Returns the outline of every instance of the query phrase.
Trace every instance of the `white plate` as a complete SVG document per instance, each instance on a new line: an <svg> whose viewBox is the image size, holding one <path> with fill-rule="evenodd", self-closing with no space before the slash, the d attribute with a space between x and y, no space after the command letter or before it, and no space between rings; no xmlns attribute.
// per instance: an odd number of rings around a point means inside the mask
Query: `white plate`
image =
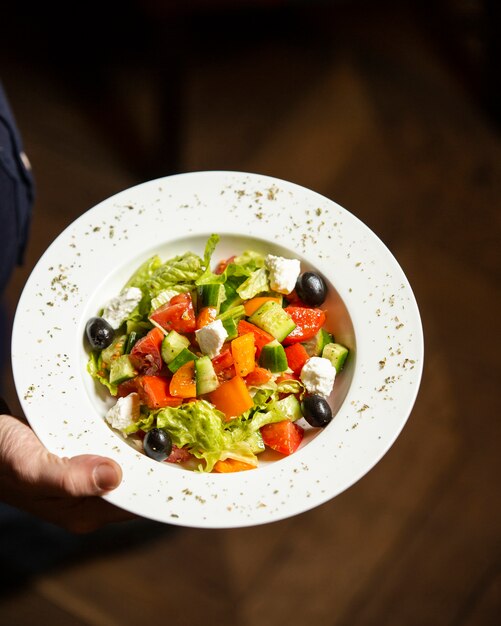
<svg viewBox="0 0 501 626"><path fill-rule="evenodd" d="M410 414L419 387L423 361L423 339L419 313L410 285L394 257L370 229L342 207L315 192L284 181L259 175L233 172L199 172L163 178L128 189L92 208L68 227L46 251L31 274L18 305L13 331L12 354L15 382L26 417L45 446L56 454L69 456L92 452L117 459L123 469L123 484L106 498L120 507L152 519L185 526L220 528L253 525L279 520L320 505L353 484L378 462L395 440ZM103 422L106 401L86 371L87 352L83 338L85 322L116 293L141 262L156 252L164 259L189 250L201 253L208 234L215 232L222 236L213 261L252 248L302 259L302 269L315 267L329 280L328 327L352 352L346 367L337 379L331 400L336 416L325 430L311 430L297 453L277 461L261 463L259 469L227 475L195 473L170 464L156 462L135 451Z"/></svg>

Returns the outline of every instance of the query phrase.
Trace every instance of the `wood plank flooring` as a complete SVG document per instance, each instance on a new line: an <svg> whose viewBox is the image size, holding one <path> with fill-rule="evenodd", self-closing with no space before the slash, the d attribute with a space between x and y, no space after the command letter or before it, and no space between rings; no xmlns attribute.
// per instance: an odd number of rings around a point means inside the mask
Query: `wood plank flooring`
<svg viewBox="0 0 501 626"><path fill-rule="evenodd" d="M364 479L331 502L298 517L266 526L226 531L179 529L132 546L38 573L14 593L0 596L0 625L131 626L153 623L264 626L279 624L329 626L472 626L498 624L501 616L500 573L501 554L499 360L501 141L498 133L450 73L419 27L405 16L391 20L385 15L360 29L350 22L332 27L332 36L308 47L292 38L264 38L254 45L236 45L228 55L193 54L186 66L181 96L183 104L181 170L224 168L269 173L313 188L334 199L361 218L390 246L411 282L422 313L427 351L422 386L412 417L392 449ZM11 316L21 289L36 260L61 229L96 202L140 180L140 175L124 163L87 114L84 106L49 67L20 60L13 53L0 60L0 74L14 106L36 174L38 198L27 261L12 280L6 298ZM119 75L130 91L140 87L146 100L156 90L135 66ZM3 377L10 405L18 407L9 374Z"/></svg>

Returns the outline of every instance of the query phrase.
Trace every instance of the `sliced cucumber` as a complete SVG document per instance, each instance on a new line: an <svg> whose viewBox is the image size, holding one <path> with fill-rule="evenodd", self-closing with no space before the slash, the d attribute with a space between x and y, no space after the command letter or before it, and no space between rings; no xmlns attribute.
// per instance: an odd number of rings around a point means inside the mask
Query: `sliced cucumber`
<svg viewBox="0 0 501 626"><path fill-rule="evenodd" d="M161 352L162 358L166 364L170 364L181 351L189 346L190 342L188 338L173 330L162 340Z"/></svg>
<svg viewBox="0 0 501 626"><path fill-rule="evenodd" d="M296 397L292 394L291 394L280 400L275 403L273 408L280 413L284 415L284 418L288 419L291 421L295 421L299 419L303 416L300 403Z"/></svg>
<svg viewBox="0 0 501 626"><path fill-rule="evenodd" d="M135 331L132 331L128 334L124 349L124 354L126 355L130 353L134 345L139 338L139 333Z"/></svg>
<svg viewBox="0 0 501 626"><path fill-rule="evenodd" d="M123 336L116 337L112 343L106 348L101 352L101 357L104 364L109 367L113 360L123 355L126 341L127 338L126 335L121 335Z"/></svg>
<svg viewBox="0 0 501 626"><path fill-rule="evenodd" d="M294 329L296 325L288 313L275 301L267 301L249 317L249 321L270 334L281 343Z"/></svg>
<svg viewBox="0 0 501 626"><path fill-rule="evenodd" d="M198 304L200 309L206 307L212 307L216 309L219 314L220 307L222 303L226 298L225 288L223 284L207 284L201 286L199 290L199 300Z"/></svg>
<svg viewBox="0 0 501 626"><path fill-rule="evenodd" d="M288 364L285 351L282 345L276 340L275 340L263 346L259 359L260 366L269 369L271 372L276 373L282 372L288 369Z"/></svg>
<svg viewBox="0 0 501 626"><path fill-rule="evenodd" d="M310 357L313 356L321 356L324 348L327 344L335 342L332 335L323 329L319 329L321 330L309 341L302 343Z"/></svg>
<svg viewBox="0 0 501 626"><path fill-rule="evenodd" d="M132 364L128 355L122 355L112 361L110 369L110 383L117 385L136 376L137 372Z"/></svg>
<svg viewBox="0 0 501 626"><path fill-rule="evenodd" d="M196 390L197 396L209 393L215 390L220 385L212 363L208 356L204 356L195 361L196 385Z"/></svg>
<svg viewBox="0 0 501 626"><path fill-rule="evenodd" d="M322 357L328 359L332 364L335 368L337 373L342 370L349 352L348 348L340 344L334 343L328 343L324 348L322 352Z"/></svg>
<svg viewBox="0 0 501 626"><path fill-rule="evenodd" d="M238 321L233 318L232 316L221 321L228 335L226 340L232 340L238 336Z"/></svg>
<svg viewBox="0 0 501 626"><path fill-rule="evenodd" d="M243 305L238 305L221 313L216 317L223 322L228 319L233 319L237 322L245 316L245 309Z"/></svg>
<svg viewBox="0 0 501 626"><path fill-rule="evenodd" d="M177 355L168 365L168 369L174 374L179 368L185 364L190 361L195 361L199 358L189 350L187 348L183 348Z"/></svg>

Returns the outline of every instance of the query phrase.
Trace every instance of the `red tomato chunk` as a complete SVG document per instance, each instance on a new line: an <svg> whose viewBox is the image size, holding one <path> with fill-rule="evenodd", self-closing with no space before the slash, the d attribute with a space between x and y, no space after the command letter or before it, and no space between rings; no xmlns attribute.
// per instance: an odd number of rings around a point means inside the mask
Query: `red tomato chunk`
<svg viewBox="0 0 501 626"><path fill-rule="evenodd" d="M145 375L155 375L162 369L163 363L161 356L161 345L164 335L160 329L154 328L144 337L138 340L133 347L130 353L130 359L136 370Z"/></svg>
<svg viewBox="0 0 501 626"><path fill-rule="evenodd" d="M158 308L151 314L150 319L157 323L163 328L168 331L174 330L180 334L194 332L196 329L196 319L191 296L188 292L173 297L170 302Z"/></svg>
<svg viewBox="0 0 501 626"><path fill-rule="evenodd" d="M295 452L299 446L303 438L304 433L304 429L289 420L285 420L280 422L265 425L260 430L265 445L274 450L285 455L289 455Z"/></svg>
<svg viewBox="0 0 501 626"><path fill-rule="evenodd" d="M299 307L293 306L289 306L284 309L291 317L297 327L283 341L284 346L309 340L315 336L325 323L326 319L325 312L320 309Z"/></svg>

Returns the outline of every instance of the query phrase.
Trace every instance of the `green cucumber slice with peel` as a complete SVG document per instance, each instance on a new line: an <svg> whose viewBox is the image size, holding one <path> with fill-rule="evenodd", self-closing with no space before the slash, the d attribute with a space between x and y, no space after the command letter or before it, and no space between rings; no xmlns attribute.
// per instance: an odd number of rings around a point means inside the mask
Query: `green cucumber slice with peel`
<svg viewBox="0 0 501 626"><path fill-rule="evenodd" d="M203 356L195 361L196 385L196 389L197 397L201 395L209 393L215 390L220 385L212 363L208 356Z"/></svg>
<svg viewBox="0 0 501 626"><path fill-rule="evenodd" d="M110 383L117 385L137 376L137 372L132 364L128 355L122 355L112 361L110 368Z"/></svg>
<svg viewBox="0 0 501 626"><path fill-rule="evenodd" d="M220 307L222 303L226 298L225 288L223 284L207 284L201 286L199 290L199 309L206 307L212 307L216 309L219 314Z"/></svg>
<svg viewBox="0 0 501 626"><path fill-rule="evenodd" d="M330 343L334 342L333 336L324 329L320 329L318 333L311 339L303 343L303 347L304 346L309 356L322 356L323 349Z"/></svg>
<svg viewBox="0 0 501 626"><path fill-rule="evenodd" d="M171 330L162 342L161 349L161 354L162 358L166 364L170 364L181 351L189 346L190 342L188 338L180 334L174 330Z"/></svg>
<svg viewBox="0 0 501 626"><path fill-rule="evenodd" d="M288 313L275 301L267 301L250 316L249 321L270 334L279 342L283 341L294 329L297 326Z"/></svg>
<svg viewBox="0 0 501 626"><path fill-rule="evenodd" d="M187 348L183 348L179 353L168 365L168 369L173 373L174 373L181 367L190 361L195 361L199 358L189 350Z"/></svg>
<svg viewBox="0 0 501 626"><path fill-rule="evenodd" d="M263 346L259 359L259 365L269 370L273 373L279 373L288 369L287 357L283 346L276 340L275 340Z"/></svg>
<svg viewBox="0 0 501 626"><path fill-rule="evenodd" d="M332 364L335 368L337 373L343 369L346 359L349 353L349 349L340 344L334 343L328 343L324 348L322 352L322 357L328 359Z"/></svg>

